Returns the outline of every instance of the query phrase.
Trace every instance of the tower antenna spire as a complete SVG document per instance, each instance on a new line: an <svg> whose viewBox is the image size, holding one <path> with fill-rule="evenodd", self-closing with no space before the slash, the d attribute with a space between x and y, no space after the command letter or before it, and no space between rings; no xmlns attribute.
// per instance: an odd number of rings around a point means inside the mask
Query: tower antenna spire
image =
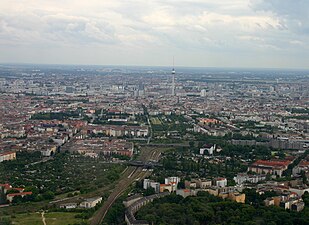
<svg viewBox="0 0 309 225"><path fill-rule="evenodd" d="M172 96L176 95L175 94L175 72L176 74L174 67L174 55L173 57L173 62L172 77Z"/></svg>

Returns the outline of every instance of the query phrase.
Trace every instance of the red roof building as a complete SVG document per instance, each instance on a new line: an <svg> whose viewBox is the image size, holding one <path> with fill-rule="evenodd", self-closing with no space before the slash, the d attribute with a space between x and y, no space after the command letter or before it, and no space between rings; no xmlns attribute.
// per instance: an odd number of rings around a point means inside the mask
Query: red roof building
<svg viewBox="0 0 309 225"><path fill-rule="evenodd" d="M291 160L256 160L252 165L248 167L248 171L251 171L260 174L269 174L276 175L280 177L282 176L283 170L284 172L293 161Z"/></svg>
<svg viewBox="0 0 309 225"><path fill-rule="evenodd" d="M32 195L32 192L19 192L21 193L17 193L7 194L7 200L10 202L12 202L14 198L14 197L19 196L23 197L27 195Z"/></svg>

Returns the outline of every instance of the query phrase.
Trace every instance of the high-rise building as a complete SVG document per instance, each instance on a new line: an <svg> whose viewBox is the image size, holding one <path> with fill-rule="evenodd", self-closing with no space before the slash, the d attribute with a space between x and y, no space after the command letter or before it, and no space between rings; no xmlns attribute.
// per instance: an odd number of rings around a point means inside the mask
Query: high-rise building
<svg viewBox="0 0 309 225"><path fill-rule="evenodd" d="M174 67L174 61L173 59L173 63L172 76L172 96L175 96L175 72L176 74Z"/></svg>
<svg viewBox="0 0 309 225"><path fill-rule="evenodd" d="M202 97L206 97L207 93L206 89L202 89L200 93L201 98Z"/></svg>

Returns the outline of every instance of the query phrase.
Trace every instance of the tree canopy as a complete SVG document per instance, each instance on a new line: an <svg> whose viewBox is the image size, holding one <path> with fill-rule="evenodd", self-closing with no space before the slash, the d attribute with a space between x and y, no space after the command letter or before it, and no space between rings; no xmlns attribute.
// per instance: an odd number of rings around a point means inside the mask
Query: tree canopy
<svg viewBox="0 0 309 225"><path fill-rule="evenodd" d="M249 225L258 224L262 225L271 224L291 224L303 225L308 224L309 218L309 211L307 206L302 212L288 212L281 208L273 206L271 207L267 207L259 205L252 205L237 203L229 200L225 200L211 195L205 192L199 192L198 196L183 198L174 194L160 199L158 199L144 207L137 213L137 218L140 219L146 220L151 224L170 224L185 225L190 224L195 225L202 224L238 224Z"/></svg>

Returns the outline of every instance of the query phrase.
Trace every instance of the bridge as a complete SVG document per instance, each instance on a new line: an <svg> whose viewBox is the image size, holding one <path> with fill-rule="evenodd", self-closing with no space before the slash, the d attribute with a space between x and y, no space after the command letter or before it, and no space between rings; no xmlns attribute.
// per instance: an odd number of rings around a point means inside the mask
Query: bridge
<svg viewBox="0 0 309 225"><path fill-rule="evenodd" d="M131 166L140 167L147 168L162 167L162 164L159 163L155 161L149 161L145 162L141 161L128 161L127 164Z"/></svg>
<svg viewBox="0 0 309 225"><path fill-rule="evenodd" d="M143 144L145 143L140 143L140 146L156 147L190 147L190 145L189 144L177 143L151 143Z"/></svg>

